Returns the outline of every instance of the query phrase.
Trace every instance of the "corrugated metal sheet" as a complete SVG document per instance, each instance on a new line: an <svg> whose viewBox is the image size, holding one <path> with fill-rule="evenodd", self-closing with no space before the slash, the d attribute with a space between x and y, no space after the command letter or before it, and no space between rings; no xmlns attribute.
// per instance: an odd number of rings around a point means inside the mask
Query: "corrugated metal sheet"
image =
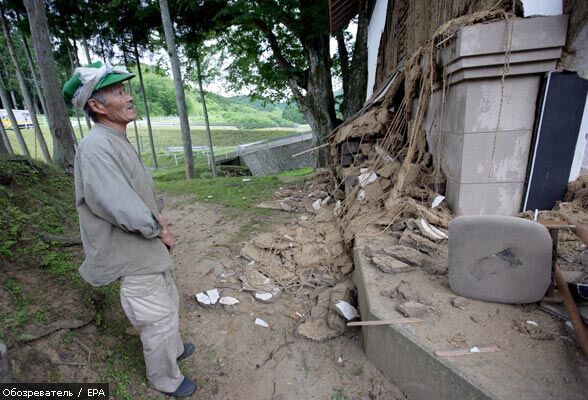
<svg viewBox="0 0 588 400"><path fill-rule="evenodd" d="M329 14L330 32L334 32L340 29L346 25L353 17L359 13L360 6L361 0L329 0Z"/></svg>

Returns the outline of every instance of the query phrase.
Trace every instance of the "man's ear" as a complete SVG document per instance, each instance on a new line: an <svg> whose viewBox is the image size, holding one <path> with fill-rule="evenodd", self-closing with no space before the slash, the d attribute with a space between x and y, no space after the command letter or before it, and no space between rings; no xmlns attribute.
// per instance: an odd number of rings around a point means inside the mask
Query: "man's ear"
<svg viewBox="0 0 588 400"><path fill-rule="evenodd" d="M102 114L106 114L106 112L103 104L95 99L92 98L88 100L88 106L93 113Z"/></svg>

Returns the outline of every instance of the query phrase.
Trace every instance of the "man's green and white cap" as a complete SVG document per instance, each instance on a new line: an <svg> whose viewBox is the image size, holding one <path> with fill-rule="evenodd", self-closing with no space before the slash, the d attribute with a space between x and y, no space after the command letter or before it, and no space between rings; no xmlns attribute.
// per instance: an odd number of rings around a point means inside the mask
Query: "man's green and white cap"
<svg viewBox="0 0 588 400"><path fill-rule="evenodd" d="M71 78L63 86L63 92L66 102L70 102L74 106L83 109L93 93L105 87L110 86L125 81L134 77L135 75L130 73L124 66L112 66L109 62L104 63L97 61L85 67L80 67L76 68Z"/></svg>

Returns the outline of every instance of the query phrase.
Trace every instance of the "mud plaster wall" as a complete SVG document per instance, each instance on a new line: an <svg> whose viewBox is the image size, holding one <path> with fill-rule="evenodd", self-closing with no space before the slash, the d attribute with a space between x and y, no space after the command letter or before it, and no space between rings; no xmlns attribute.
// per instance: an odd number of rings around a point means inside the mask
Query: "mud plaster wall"
<svg viewBox="0 0 588 400"><path fill-rule="evenodd" d="M454 18L475 12L488 9L496 5L497 0L441 0L437 1L421 0L389 0L387 17L385 27L380 45L374 90L375 91L402 59L416 51L418 47L431 38L439 26ZM574 0L579 4L586 0Z"/></svg>

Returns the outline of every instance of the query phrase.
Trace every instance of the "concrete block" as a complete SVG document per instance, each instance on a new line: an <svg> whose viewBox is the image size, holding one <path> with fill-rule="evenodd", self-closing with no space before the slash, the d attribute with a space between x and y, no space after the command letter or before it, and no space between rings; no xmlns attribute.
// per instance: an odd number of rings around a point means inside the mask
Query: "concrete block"
<svg viewBox="0 0 588 400"><path fill-rule="evenodd" d="M487 400L496 398L480 385L474 382L474 378L465 374L446 360L435 356L421 341L415 339L408 326L399 326L390 325L384 326L362 327L363 345L367 358L387 377L397 384L404 395L411 400L421 399L440 400L448 399ZM363 320L377 320L402 317L400 313L392 309L384 296L380 296L375 289L381 273L371 266L363 251L369 241L360 237L355 239L354 254L354 281L357 285L359 310ZM426 376L426 383L423 383L423 376Z"/></svg>
<svg viewBox="0 0 588 400"><path fill-rule="evenodd" d="M468 134L462 135L461 172L459 182L464 183L516 182L521 182L525 180L531 140L531 130L526 131L511 131L492 133Z"/></svg>
<svg viewBox="0 0 588 400"><path fill-rule="evenodd" d="M565 43L567 31L568 15L542 17L511 20L512 30L511 51L515 52L535 49L555 47L562 47ZM464 27L458 32L456 40L452 43L448 52L452 59L476 55L498 53L504 53L507 30L507 23L502 21L486 24L478 24Z"/></svg>
<svg viewBox="0 0 588 400"><path fill-rule="evenodd" d="M496 183L484 183L480 184L462 183L457 182L448 179L446 195L448 203L456 215L505 215L510 216L518 214L520 211L524 186L524 182Z"/></svg>
<svg viewBox="0 0 588 400"><path fill-rule="evenodd" d="M502 70L505 60L505 56L503 52L501 53L490 54L471 57L466 57L454 60L445 66L444 73L447 75L453 74L464 69L471 69L490 66L499 67L501 71L498 76L502 76ZM509 64L510 68L516 67L517 69L522 65L527 64L531 66L546 61L557 61L561 56L562 50L559 46L555 48L546 48L516 52L509 55ZM546 70L540 70L537 72L542 72ZM532 67L531 68L536 69L539 67ZM509 75L514 73L509 71Z"/></svg>
<svg viewBox="0 0 588 400"><path fill-rule="evenodd" d="M508 303L530 303L540 301L550 284L552 243L551 238L546 228L541 224L521 218L491 215L459 217L453 220L449 226L449 277L451 289L458 295L475 299Z"/></svg>
<svg viewBox="0 0 588 400"><path fill-rule="evenodd" d="M455 134L445 132L443 139L443 148L441 156L442 169L446 177L456 182L461 182L462 166L464 135L462 134Z"/></svg>
<svg viewBox="0 0 588 400"><path fill-rule="evenodd" d="M486 79L467 82L467 108L463 130L455 130L455 132L473 133L518 130L533 130L539 83L539 76L508 77L505 81L503 90L501 90L502 82L497 79ZM502 104L500 100L502 95Z"/></svg>
<svg viewBox="0 0 588 400"><path fill-rule="evenodd" d="M449 78L447 83L451 84L457 83L466 80L470 80L488 78L501 79L503 74L507 77L518 75L540 74L545 72L555 70L557 59L553 59L549 60L543 60L536 62L511 65L506 71L503 66L486 66L475 68L470 68L462 69L454 73Z"/></svg>

